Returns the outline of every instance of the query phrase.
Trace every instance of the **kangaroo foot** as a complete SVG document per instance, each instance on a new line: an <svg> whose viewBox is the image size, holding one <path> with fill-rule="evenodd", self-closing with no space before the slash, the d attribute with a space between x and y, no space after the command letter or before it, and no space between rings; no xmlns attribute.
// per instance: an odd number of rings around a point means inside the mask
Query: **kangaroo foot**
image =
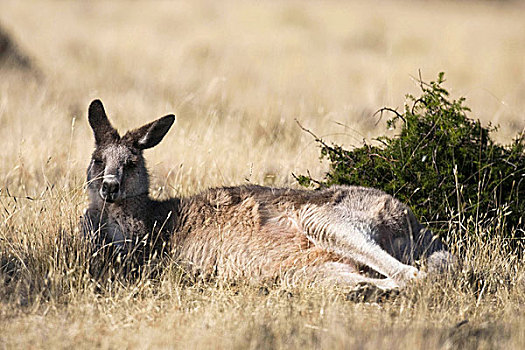
<svg viewBox="0 0 525 350"><path fill-rule="evenodd" d="M367 283L363 283L347 293L346 298L347 301L355 302L357 303L361 302L366 303L381 303L396 298L400 293L399 289L382 289L375 284Z"/></svg>

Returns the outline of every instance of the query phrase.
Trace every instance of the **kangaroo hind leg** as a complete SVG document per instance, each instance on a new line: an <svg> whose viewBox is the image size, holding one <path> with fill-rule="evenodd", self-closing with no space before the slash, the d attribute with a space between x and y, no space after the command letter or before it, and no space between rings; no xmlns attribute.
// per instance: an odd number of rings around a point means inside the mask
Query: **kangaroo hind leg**
<svg viewBox="0 0 525 350"><path fill-rule="evenodd" d="M362 219L345 216L344 213L339 213L332 208L326 208L315 206L308 206L302 209L300 217L301 226L310 241L320 248L330 251L369 267L388 278L393 280L401 287L411 280L422 277L422 273L415 267L404 264L385 251L374 239L374 227L372 223Z"/></svg>

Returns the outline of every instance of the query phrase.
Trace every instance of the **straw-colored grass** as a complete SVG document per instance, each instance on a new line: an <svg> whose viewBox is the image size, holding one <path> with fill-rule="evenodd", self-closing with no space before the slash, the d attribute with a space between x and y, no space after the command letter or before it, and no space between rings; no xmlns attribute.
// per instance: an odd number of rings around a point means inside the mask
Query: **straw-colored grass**
<svg viewBox="0 0 525 350"><path fill-rule="evenodd" d="M496 138L503 143L524 128L525 92L525 6L511 2L372 1L244 2L223 1L162 2L158 1L66 2L4 0L0 2L0 20L44 74L44 79L34 79L30 74L0 69L0 295L0 348L325 348L398 349L417 348L525 348L525 266L515 256L502 253L497 224L479 230L469 241L451 240L453 249L464 265L457 272L410 286L397 297L377 304L347 301L347 290L302 288L293 289L182 283L174 263L158 278L127 283L118 280L98 285L90 278L88 252L78 232L78 218L87 202L82 187L93 140L86 119L87 104L94 98L102 99L114 124L124 131L173 111L179 120L160 145L145 154L153 177L153 196L188 195L210 186L250 183L296 187L291 172L322 176L326 164L319 163L317 146L295 123L294 118L324 138L350 147L384 132L384 123L371 115L382 106L402 107L404 94L418 90L410 77L421 70L424 78L433 79L439 71L445 71L454 97L466 96L476 118L502 126Z"/></svg>

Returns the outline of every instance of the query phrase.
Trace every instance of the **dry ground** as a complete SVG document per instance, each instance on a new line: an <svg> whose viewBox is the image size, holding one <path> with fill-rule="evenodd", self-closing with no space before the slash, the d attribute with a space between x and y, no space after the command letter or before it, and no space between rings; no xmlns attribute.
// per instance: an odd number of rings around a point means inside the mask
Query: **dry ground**
<svg viewBox="0 0 525 350"><path fill-rule="evenodd" d="M93 1L65 2L1 0L0 22L11 32L45 77L34 79L30 73L0 70L0 262L0 348L305 348L515 348L525 348L525 267L514 257L499 253L502 242L481 235L469 241L452 242L455 250L465 263L462 270L437 280L427 280L382 303L358 303L347 301L348 291L203 285L184 286L175 271L168 270L159 280L96 287L86 271L82 242L77 239L77 221L86 201L81 185L93 142L86 120L87 104L95 97L103 100L116 125L125 130L174 111L179 121L161 144L146 155L154 177L151 191L157 196L190 194L208 186L250 183L295 186L291 172L321 176L326 165L318 162L318 150L310 137L297 127L294 118L323 137L351 147L382 133L384 123L371 115L382 106L402 107L404 94L418 90L410 77L420 70L427 81L445 70L453 96L466 96L476 118L501 125L497 138L504 143L525 127L525 5L510 2L346 1L227 2Z"/></svg>

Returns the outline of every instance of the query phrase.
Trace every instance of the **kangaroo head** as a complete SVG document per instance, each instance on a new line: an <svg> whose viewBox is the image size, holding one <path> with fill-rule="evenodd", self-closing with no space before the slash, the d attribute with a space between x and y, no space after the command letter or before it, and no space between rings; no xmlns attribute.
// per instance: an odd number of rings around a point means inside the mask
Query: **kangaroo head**
<svg viewBox="0 0 525 350"><path fill-rule="evenodd" d="M109 121L101 101L95 100L90 103L88 114L88 120L94 134L95 142L95 148L87 172L88 189L92 200L98 200L99 196L103 200L110 203L122 201L127 198L148 194L149 186L149 181L142 150L156 146L164 137L172 125L175 119L175 115L168 115L129 132L121 137Z"/></svg>

